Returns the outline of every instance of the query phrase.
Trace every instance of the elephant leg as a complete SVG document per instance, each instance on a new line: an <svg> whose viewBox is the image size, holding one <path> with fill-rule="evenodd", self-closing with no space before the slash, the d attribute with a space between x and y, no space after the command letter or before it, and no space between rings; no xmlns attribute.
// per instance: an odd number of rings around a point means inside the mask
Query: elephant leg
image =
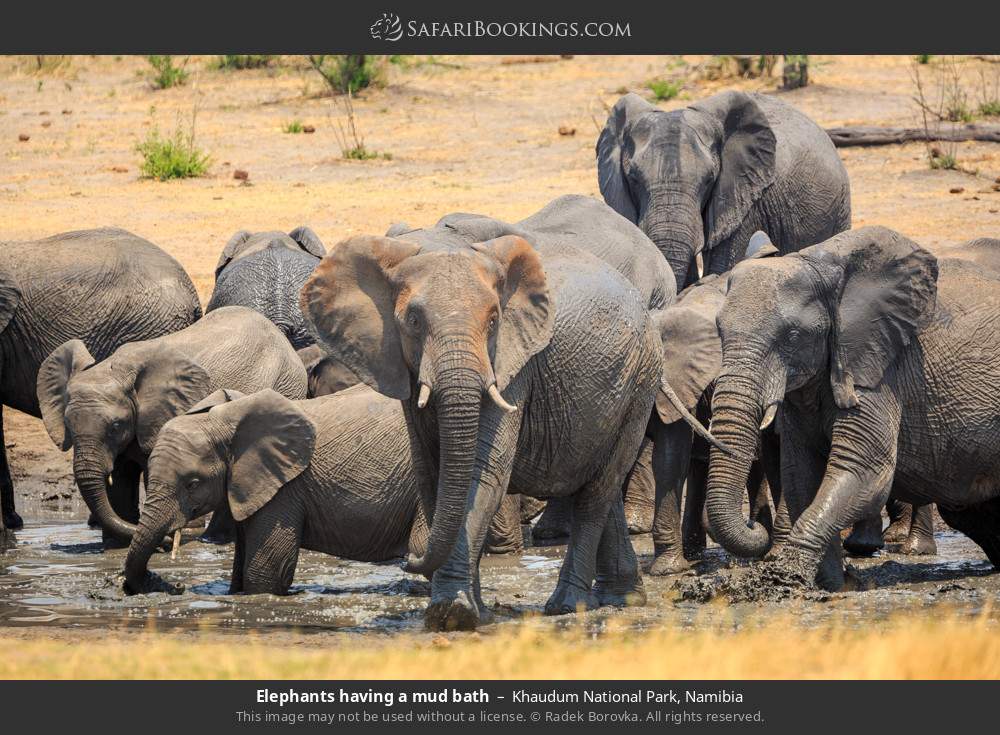
<svg viewBox="0 0 1000 735"><path fill-rule="evenodd" d="M278 595L286 595L292 583L300 550L305 516L303 509L296 505L289 507L290 500L283 503L268 503L244 523L242 589L246 594L268 593Z"/></svg>
<svg viewBox="0 0 1000 735"><path fill-rule="evenodd" d="M860 557L870 557L884 547L882 528L882 518L881 513L873 513L855 523L850 534L843 542L844 549L853 556Z"/></svg>
<svg viewBox="0 0 1000 735"><path fill-rule="evenodd" d="M111 476L111 484L108 490L108 497L112 508L119 517L131 523L137 523L139 519L140 493L140 482L142 474L142 466L136 462L124 456L118 456L115 461ZM105 548L124 548L129 545L128 541L121 540L109 533L106 529L102 529L102 540Z"/></svg>
<svg viewBox="0 0 1000 735"><path fill-rule="evenodd" d="M912 523L913 505L891 497L886 506L890 523L883 533L883 540L887 543L903 543L909 535Z"/></svg>
<svg viewBox="0 0 1000 735"><path fill-rule="evenodd" d="M404 546L400 551L400 555L411 554L418 557L423 556L426 552L429 535L429 527L423 507L423 503L418 501L408 538Z"/></svg>
<svg viewBox="0 0 1000 735"><path fill-rule="evenodd" d="M572 497L555 497L548 499L545 508L532 530L532 539L540 545L549 545L563 542L569 537L572 525L572 516L573 502Z"/></svg>
<svg viewBox="0 0 1000 735"><path fill-rule="evenodd" d="M652 467L653 444L647 437L642 443L638 457L627 478L624 491L625 517L629 533L634 534L649 533L652 529L656 503L654 474Z"/></svg>
<svg viewBox="0 0 1000 735"><path fill-rule="evenodd" d="M0 508L2 508L2 524L0 524L0 534L3 528L7 530L16 530L23 527L23 520L16 511L14 489L8 461L3 425L3 406L0 404Z"/></svg>
<svg viewBox="0 0 1000 735"><path fill-rule="evenodd" d="M523 495L517 496L521 498L520 517L521 524L528 524L537 517L544 511L546 504L544 500L521 494Z"/></svg>
<svg viewBox="0 0 1000 735"><path fill-rule="evenodd" d="M705 499L707 491L708 465L703 459L692 458L689 467L684 500L682 522L682 545L685 559L694 560L701 557L707 546L707 520L704 516L705 510Z"/></svg>
<svg viewBox="0 0 1000 735"><path fill-rule="evenodd" d="M207 527L199 538L202 542L219 545L232 543L236 533L236 525L228 502L224 501L214 511Z"/></svg>
<svg viewBox="0 0 1000 735"><path fill-rule="evenodd" d="M502 499L500 507L490 523L488 530L485 551L490 554L523 554L524 547L520 516L520 507L521 503L519 494L508 494Z"/></svg>
<svg viewBox="0 0 1000 735"><path fill-rule="evenodd" d="M982 548L995 568L1000 569L1000 499L993 499L989 501L958 510L950 510L942 506L938 507L939 512L944 521L951 527L961 532Z"/></svg>
<svg viewBox="0 0 1000 735"><path fill-rule="evenodd" d="M903 554L916 555L937 555L937 549L934 535L933 504L912 505L912 518L908 535L901 550Z"/></svg>
<svg viewBox="0 0 1000 735"><path fill-rule="evenodd" d="M768 500L769 488L763 465L757 461L752 463L748 477L747 487L750 509L750 518L755 522L760 522L773 536L773 520Z"/></svg>
<svg viewBox="0 0 1000 735"><path fill-rule="evenodd" d="M239 594L244 592L244 574L246 562L246 536L244 524L236 524L236 530L234 546L234 555L229 594Z"/></svg>
<svg viewBox="0 0 1000 735"><path fill-rule="evenodd" d="M771 537L772 551L786 541L791 531L791 522L787 505L784 501L781 480L780 439L772 430L764 431L761 437L761 455L759 461L762 468L774 508L773 527Z"/></svg>
<svg viewBox="0 0 1000 735"><path fill-rule="evenodd" d="M646 602L646 597L636 555L630 539L626 519L626 513L623 503L616 500L612 504L598 548L596 580L594 590L598 606L643 606Z"/></svg>
<svg viewBox="0 0 1000 735"><path fill-rule="evenodd" d="M649 575L660 576L682 572L690 566L685 558L682 534L681 501L690 461L692 431L685 422L679 421L666 425L654 418L652 467L655 479L656 509L653 525L654 559L649 569Z"/></svg>

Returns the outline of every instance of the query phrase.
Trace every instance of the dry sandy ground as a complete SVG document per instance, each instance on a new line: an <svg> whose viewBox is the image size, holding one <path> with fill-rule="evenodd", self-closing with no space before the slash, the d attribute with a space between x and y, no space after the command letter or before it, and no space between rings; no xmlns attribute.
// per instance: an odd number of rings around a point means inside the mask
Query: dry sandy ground
<svg viewBox="0 0 1000 735"><path fill-rule="evenodd" d="M231 72L210 69L212 58L190 58L188 85L168 90L153 90L144 57L75 57L47 71L36 72L34 58L0 57L0 241L35 238L73 229L117 225L148 238L174 255L190 273L204 301L209 297L213 268L223 243L238 229L284 229L308 223L329 246L355 232L381 233L394 221L427 226L449 211L474 211L514 220L530 214L561 193L598 194L593 148L607 109L626 88L646 93L645 82L678 69L676 57L578 57L544 63L515 63L501 57L441 57L388 68L387 86L364 93L354 104L366 147L392 157L350 162L341 158L335 129L343 117L342 103L320 95L323 83L297 58L274 69ZM980 174L930 170L922 144L841 151L852 181L854 223L892 226L934 250L975 237L1000 235L1000 194L992 186L1000 171L1000 146L970 143L957 146L958 162ZM765 89L803 110L823 126L850 124L916 125L910 57L813 57L812 86L793 92L777 91L778 79L694 82L664 108L680 106L724 88ZM52 446L39 422L7 409L4 419L19 494L37 503L41 496L63 494L46 508L80 513L68 483L70 461ZM135 146L154 128L170 134L178 123L189 125L196 110L196 142L213 157L209 177L163 183L141 179ZM293 118L316 127L315 134L288 135L281 130ZM235 169L249 171L249 183L233 179ZM979 63L963 64L971 81ZM574 135L559 135L560 126L576 129Z"/></svg>

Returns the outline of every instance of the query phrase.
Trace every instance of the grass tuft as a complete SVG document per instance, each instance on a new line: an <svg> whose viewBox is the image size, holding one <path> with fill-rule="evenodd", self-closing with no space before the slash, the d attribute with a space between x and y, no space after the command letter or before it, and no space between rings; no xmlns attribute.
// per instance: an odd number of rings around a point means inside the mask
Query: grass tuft
<svg viewBox="0 0 1000 735"><path fill-rule="evenodd" d="M656 101L666 101L675 98L680 92L682 87L681 82L661 80L653 80L648 83L648 87L652 93Z"/></svg>
<svg viewBox="0 0 1000 735"><path fill-rule="evenodd" d="M172 136L168 138L161 136L158 130L152 130L144 141L136 145L136 150L142 157L141 171L143 176L161 181L172 179L205 176L211 157L195 146L193 134L189 134L178 128Z"/></svg>
<svg viewBox="0 0 1000 735"><path fill-rule="evenodd" d="M183 65L179 67L173 66L173 57L169 55L151 55L146 57L154 72L154 76L152 80L155 87L159 89L166 89L184 84L189 76Z"/></svg>

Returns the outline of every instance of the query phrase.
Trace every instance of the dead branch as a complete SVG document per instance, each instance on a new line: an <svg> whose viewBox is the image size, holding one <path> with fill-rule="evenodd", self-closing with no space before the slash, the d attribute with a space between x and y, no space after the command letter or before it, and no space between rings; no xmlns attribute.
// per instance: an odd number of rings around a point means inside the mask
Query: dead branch
<svg viewBox="0 0 1000 735"><path fill-rule="evenodd" d="M911 142L925 142L942 141L953 142L972 141L1000 143L1000 125L965 124L941 129L936 131L925 128L902 128L867 126L856 126L825 129L836 147L874 146L899 144Z"/></svg>

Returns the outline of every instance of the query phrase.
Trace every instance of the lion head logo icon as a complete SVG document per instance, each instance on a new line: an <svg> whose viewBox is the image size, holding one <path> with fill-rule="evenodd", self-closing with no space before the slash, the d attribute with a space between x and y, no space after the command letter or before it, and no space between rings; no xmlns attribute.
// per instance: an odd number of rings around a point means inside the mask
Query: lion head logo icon
<svg viewBox="0 0 1000 735"><path fill-rule="evenodd" d="M401 21L398 15L391 13L383 13L381 18L370 26L370 33L372 38L376 40L395 41L399 40L403 34L403 30Z"/></svg>

